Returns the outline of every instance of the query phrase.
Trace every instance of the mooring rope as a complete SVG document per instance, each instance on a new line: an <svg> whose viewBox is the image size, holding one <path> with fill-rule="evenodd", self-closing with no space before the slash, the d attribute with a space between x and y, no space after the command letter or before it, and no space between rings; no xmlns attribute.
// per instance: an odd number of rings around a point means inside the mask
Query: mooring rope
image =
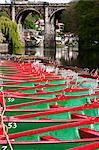
<svg viewBox="0 0 99 150"><path fill-rule="evenodd" d="M1 115L0 113L1 118L1 122L4 133L6 137L6 139L8 143L11 150L13 150L13 148L8 135L7 132L8 134L8 129L7 125L4 124L4 119L3 121L4 114L6 110L5 100L3 91L1 91L3 99L3 109Z"/></svg>

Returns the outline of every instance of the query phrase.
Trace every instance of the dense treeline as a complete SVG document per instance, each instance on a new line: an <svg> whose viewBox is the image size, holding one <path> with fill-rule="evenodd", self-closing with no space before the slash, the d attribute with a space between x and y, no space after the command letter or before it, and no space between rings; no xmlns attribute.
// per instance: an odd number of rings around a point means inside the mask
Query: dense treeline
<svg viewBox="0 0 99 150"><path fill-rule="evenodd" d="M8 43L9 43L11 49L12 48L18 48L22 47L22 42L21 44L20 38L18 33L17 24L16 23L11 21L5 14L6 13L1 14L3 13L0 13L0 29L1 37L3 34L5 38Z"/></svg>
<svg viewBox="0 0 99 150"><path fill-rule="evenodd" d="M64 32L73 32L77 34L78 34L79 38L79 43L80 49L87 50L91 49L92 50L98 50L99 48L99 0L94 0L90 1L80 0L80 1L73 3L71 3L71 5L67 10L63 12L62 17L64 19L62 19L65 25Z"/></svg>

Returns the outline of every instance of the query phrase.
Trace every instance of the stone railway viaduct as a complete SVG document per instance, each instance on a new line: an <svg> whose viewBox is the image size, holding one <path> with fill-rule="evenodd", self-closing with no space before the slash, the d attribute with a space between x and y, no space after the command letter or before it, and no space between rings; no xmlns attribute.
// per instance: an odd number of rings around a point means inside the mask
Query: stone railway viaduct
<svg viewBox="0 0 99 150"><path fill-rule="evenodd" d="M18 3L20 4L12 2L11 4L0 4L0 10L1 12L5 11L10 17L13 20L11 21L16 21L16 22L18 25L19 31L21 32L22 25L26 17L29 13L34 12L38 14L44 18L44 25L45 23L44 27L45 29L44 36L44 44L45 48L51 47L55 47L55 15L59 12L68 8L69 6L69 4L63 3L49 3L45 2L41 3Z"/></svg>

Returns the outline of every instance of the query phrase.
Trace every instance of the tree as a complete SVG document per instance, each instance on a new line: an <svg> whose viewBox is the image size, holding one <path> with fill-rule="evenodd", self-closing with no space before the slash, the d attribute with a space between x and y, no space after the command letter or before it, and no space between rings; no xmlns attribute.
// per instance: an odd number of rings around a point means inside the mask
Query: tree
<svg viewBox="0 0 99 150"><path fill-rule="evenodd" d="M29 14L25 19L25 20L23 25L25 29L32 29L37 30L37 26L36 28L35 22L41 17L39 15Z"/></svg>
<svg viewBox="0 0 99 150"><path fill-rule="evenodd" d="M71 3L69 7L65 10L63 12L61 16L62 21L64 24L64 32L72 32L76 33L77 32L78 24L78 17L75 7L75 3Z"/></svg>
<svg viewBox="0 0 99 150"><path fill-rule="evenodd" d="M80 1L73 3L72 2L70 6L62 15L63 21L65 24L65 32L73 32L79 35L79 41L80 49L87 50L85 49L89 50L90 48L90 50L94 49L98 50L99 48L99 2L98 0L90 1L80 0Z"/></svg>
<svg viewBox="0 0 99 150"><path fill-rule="evenodd" d="M1 11L0 14L0 18L1 16L8 17L9 19L9 15L4 11Z"/></svg>
<svg viewBox="0 0 99 150"><path fill-rule="evenodd" d="M77 30L80 40L80 46L81 48L86 50L86 49L90 50L88 49L97 49L98 51L99 47L99 1L97 0L92 1L88 1L80 0L77 4L75 8L79 15L78 17L79 19L79 23L78 32Z"/></svg>
<svg viewBox="0 0 99 150"><path fill-rule="evenodd" d="M0 18L0 32L5 35L6 38L9 43L9 45L13 48L18 48L22 47L22 45L20 41L19 35L17 29L17 24L16 23L11 21L9 18L3 16L1 17Z"/></svg>

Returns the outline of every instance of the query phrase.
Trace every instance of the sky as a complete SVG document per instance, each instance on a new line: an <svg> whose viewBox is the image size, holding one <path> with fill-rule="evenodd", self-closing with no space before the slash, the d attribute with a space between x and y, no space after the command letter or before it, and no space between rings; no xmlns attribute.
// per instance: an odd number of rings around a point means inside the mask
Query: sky
<svg viewBox="0 0 99 150"><path fill-rule="evenodd" d="M28 0L31 1L36 1L34 2L40 1L44 1L56 3L61 3L59 2L63 3L67 3L71 1L72 0ZM6 2L10 2L10 0L4 0L0 0L0 3L4 3L6 1Z"/></svg>

